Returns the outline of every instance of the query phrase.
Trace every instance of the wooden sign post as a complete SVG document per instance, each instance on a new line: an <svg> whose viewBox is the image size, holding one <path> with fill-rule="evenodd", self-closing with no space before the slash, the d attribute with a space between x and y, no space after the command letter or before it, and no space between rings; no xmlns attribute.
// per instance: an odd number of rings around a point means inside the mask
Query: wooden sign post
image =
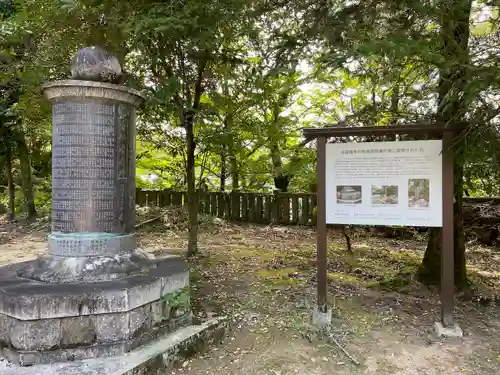
<svg viewBox="0 0 500 375"><path fill-rule="evenodd" d="M430 136L442 138L441 149L442 173L439 177L442 187L442 191L433 191L442 211L438 210L439 222L434 217L430 219L425 217L425 210L415 211L415 222L412 226L442 226L441 287L440 297L441 305L441 314L440 321L436 323L435 328L440 335L451 336L462 336L462 331L454 322L453 316L454 302L454 256L453 191L454 185L453 170L454 166L452 144L454 138L451 130L443 126L428 124L370 127L336 127L303 129L303 133L306 139L317 139L317 290L317 305L314 317L321 324L330 319L327 301L327 228L327 218L332 217L332 213L327 211L327 198L339 192L326 191L328 182L327 174L335 171L327 170L327 139L345 137L363 137L392 136L392 140L397 135ZM347 215L338 219L333 223L340 224L377 225L376 220L366 219L367 215L360 219ZM389 142L385 142L385 147L366 150L367 142L355 144L354 150L344 152L361 153L382 153L387 151ZM408 142L390 141L391 145L399 147ZM351 187L352 193L359 194L359 201L366 199L366 195L361 198L361 189L356 193L355 189ZM408 150L417 152L417 149L396 148L397 152ZM368 142L372 146L382 145L378 142ZM357 145L365 145L363 149L356 150ZM433 221L429 225L425 225L425 220ZM345 205L347 212L352 207ZM370 155L367 155L366 160L370 160ZM431 201L427 197L427 204ZM373 216L378 219L377 213ZM422 221L419 223L419 214ZM371 209L376 212L377 208ZM349 174L349 170L344 173ZM418 143L419 141L409 143Z"/></svg>

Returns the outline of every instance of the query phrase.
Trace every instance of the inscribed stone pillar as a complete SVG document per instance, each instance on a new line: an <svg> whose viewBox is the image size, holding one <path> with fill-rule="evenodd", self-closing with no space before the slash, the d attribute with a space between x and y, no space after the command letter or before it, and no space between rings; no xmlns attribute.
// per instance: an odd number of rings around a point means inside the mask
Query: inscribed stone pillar
<svg viewBox="0 0 500 375"><path fill-rule="evenodd" d="M48 254L39 258L38 265L33 265L22 271L22 276L51 283L104 281L142 272L148 255L137 249L134 231L135 213L135 132L136 107L144 100L141 94L135 90L111 82L121 75L121 68L116 59L102 50L92 47L80 51L73 61L72 75L75 79L53 82L43 86L44 94L52 103L53 140L52 145L52 232L49 236Z"/></svg>
<svg viewBox="0 0 500 375"><path fill-rule="evenodd" d="M84 81L67 81L53 83L45 86L45 94L53 102L52 199L52 233L49 237L49 254L61 256L89 256L112 255L126 251L133 251L136 246L133 232L135 217L135 106L140 103L141 97L132 90L121 86L103 83Z"/></svg>

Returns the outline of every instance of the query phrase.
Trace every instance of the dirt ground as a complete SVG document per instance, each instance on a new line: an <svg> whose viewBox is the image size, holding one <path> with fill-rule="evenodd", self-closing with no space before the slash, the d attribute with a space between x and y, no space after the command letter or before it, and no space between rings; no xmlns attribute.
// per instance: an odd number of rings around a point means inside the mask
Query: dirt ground
<svg viewBox="0 0 500 375"><path fill-rule="evenodd" d="M439 375L471 374L478 375L500 373L500 306L495 301L500 281L500 249L486 248L469 244L468 252L469 272L474 294L483 298L457 298L456 319L464 331L464 339L437 340L430 333L432 323L439 318L439 302L437 292L424 287L412 278L426 247L423 239L395 240L357 235L353 237L354 256L348 255L341 236L331 233L329 241L329 295L335 318L333 337L360 365L355 364L337 345L308 335L310 315L315 295L315 235L311 229L249 226L244 227L218 222L200 234L200 255L190 261L194 313L202 317L208 314L225 314L231 319L232 329L224 343L184 362L172 373L183 374L285 375L290 374L318 375L322 374ZM47 226L42 223L36 227L0 226L0 265L30 259L46 249ZM171 253L184 254L186 247L185 231L160 225L146 228L139 232L141 247L155 254Z"/></svg>

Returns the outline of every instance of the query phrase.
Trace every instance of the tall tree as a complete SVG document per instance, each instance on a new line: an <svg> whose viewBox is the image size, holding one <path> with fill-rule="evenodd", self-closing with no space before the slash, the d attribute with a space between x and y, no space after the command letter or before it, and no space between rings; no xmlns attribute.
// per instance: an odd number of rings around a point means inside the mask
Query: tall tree
<svg viewBox="0 0 500 375"><path fill-rule="evenodd" d="M12 141L16 144L17 153L20 162L21 176L21 181L26 202L28 219L36 218L32 177L32 171L29 152L22 124L22 119L19 110L19 104L22 93L21 82L18 77L16 70L21 65L30 45L30 40L25 34L21 34L16 37L11 36L16 30L15 22L11 20L16 16L16 11L11 1L4 1L0 7L0 18L3 22L2 29L0 51L0 128L0 135L3 139L3 146L7 160L7 174L9 182L9 193L11 209L11 215L13 215L12 202L13 181L12 176Z"/></svg>
<svg viewBox="0 0 500 375"><path fill-rule="evenodd" d="M464 161L464 152L466 131L469 127L466 116L469 108L471 98L466 91L471 78L469 70L470 60L469 50L470 22L472 0L447 0L440 3L441 36L443 61L439 69L439 80L438 93L439 97L437 119L448 127L454 130L457 140L454 146L455 151L454 172L454 240L455 284L460 288L465 287L467 282L465 254L465 245L462 204L463 200ZM429 240L420 271L421 278L426 282L439 283L442 245L441 238L441 229L429 229Z"/></svg>
<svg viewBox="0 0 500 375"><path fill-rule="evenodd" d="M225 63L235 57L224 46L226 40L240 38L246 25L246 14L249 4L246 0L232 1L217 1L195 1L187 3L173 2L161 4L147 4L141 3L133 4L133 9L127 9L131 16L128 22L120 25L127 32L130 44L136 54L132 63L136 65L136 69L145 71L145 75L151 82L151 88L154 104L163 106L165 110L176 114L176 119L172 118L174 124L183 129L186 146L186 179L189 217L188 256L196 255L198 248L198 210L195 169L196 139L196 123L203 121L202 97L204 93L214 87L213 72L217 70L217 65Z"/></svg>
<svg viewBox="0 0 500 375"><path fill-rule="evenodd" d="M455 279L458 287L466 286L465 259L465 249L462 220L462 202L464 168L474 161L491 164L496 158L478 150L493 150L498 138L495 123L500 112L498 106L492 104L493 95L498 94L498 73L491 68L499 62L494 51L497 45L498 23L494 20L483 22L481 34L471 39L471 27L474 9L472 0L412 1L365 1L346 4L327 0L314 4L298 5L308 13L306 33L319 35L322 44L321 57L318 61L322 70L338 76L338 72L347 72L349 79L357 77L361 84L353 90L350 114L341 119L341 123L359 126L368 125L383 125L389 123L412 122L416 120L439 121L454 129L458 138L454 145L455 157L455 195L454 214L455 236ZM422 280L428 283L439 283L441 246L439 230L430 230L429 243L419 274ZM489 3L489 13L493 18L498 12L498 5ZM364 87L372 87L368 102ZM363 100L363 105L353 105L353 100ZM475 2L479 8L482 2Z"/></svg>

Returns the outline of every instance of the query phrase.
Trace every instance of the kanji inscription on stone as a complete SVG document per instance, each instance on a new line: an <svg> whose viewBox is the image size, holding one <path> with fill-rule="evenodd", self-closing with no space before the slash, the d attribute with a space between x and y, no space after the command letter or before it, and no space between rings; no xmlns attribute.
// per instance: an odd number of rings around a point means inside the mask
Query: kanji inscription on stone
<svg viewBox="0 0 500 375"><path fill-rule="evenodd" d="M134 219L134 205L129 202L132 197L130 190L135 184L135 169L135 160L130 157L135 150L135 129L133 129L133 107L121 103L96 99L91 101L87 97L86 102L75 100L54 103L53 108L53 202L52 231L68 233L77 232L93 232L126 233L133 229Z"/></svg>

